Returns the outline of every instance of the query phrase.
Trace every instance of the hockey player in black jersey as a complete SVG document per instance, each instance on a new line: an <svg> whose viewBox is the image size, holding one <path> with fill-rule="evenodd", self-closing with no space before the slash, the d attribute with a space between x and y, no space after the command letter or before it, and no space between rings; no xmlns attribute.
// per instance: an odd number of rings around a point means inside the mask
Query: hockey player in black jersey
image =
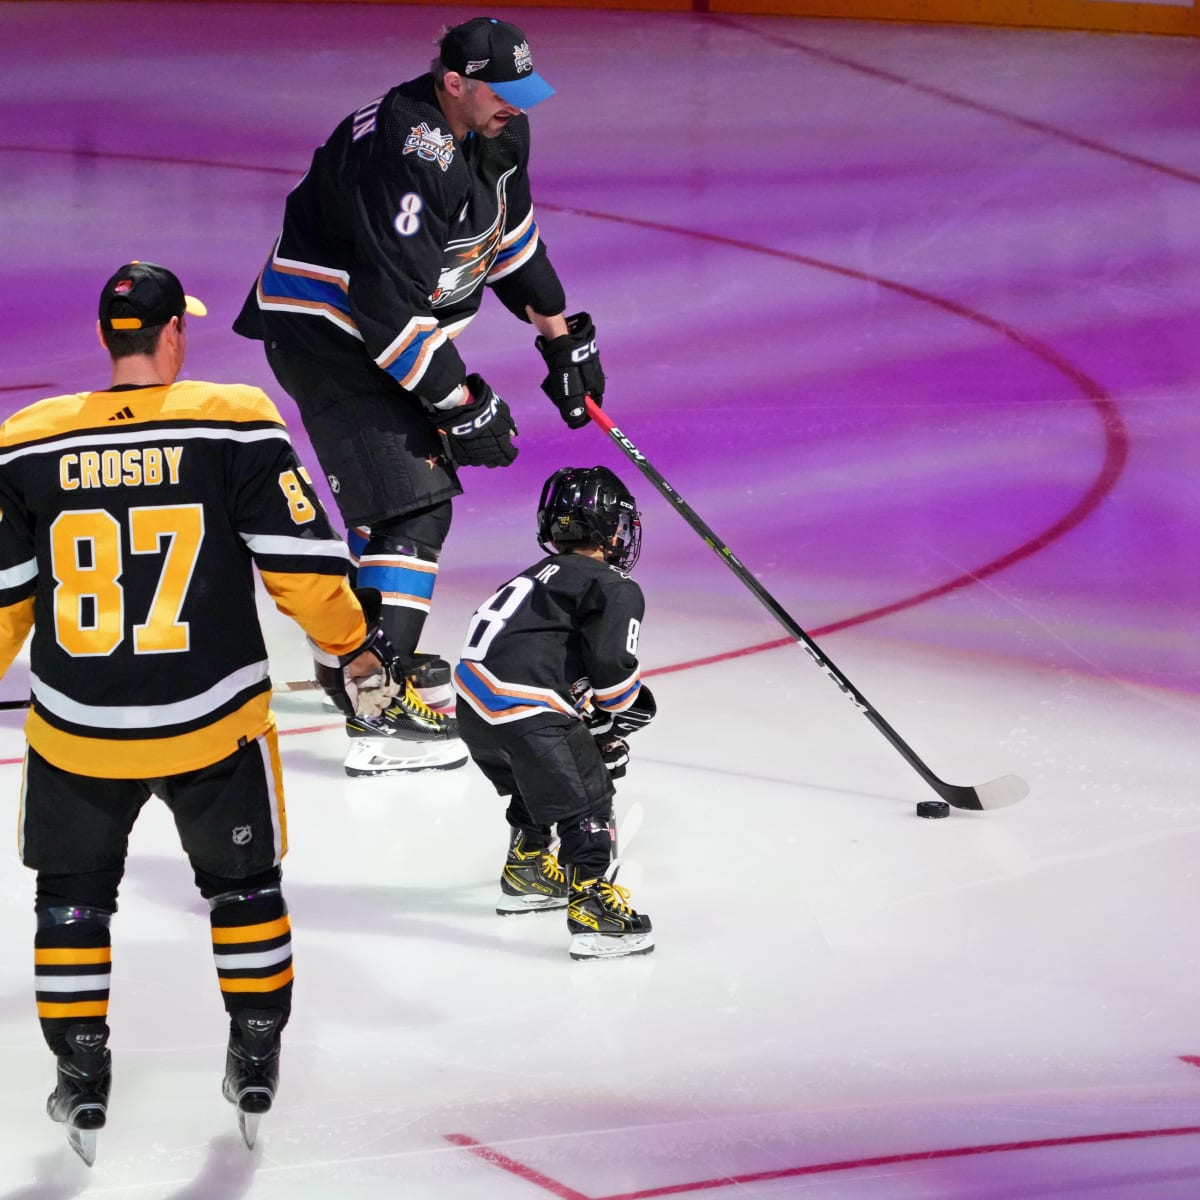
<svg viewBox="0 0 1200 1200"><path fill-rule="evenodd" d="M641 521L632 495L608 468L561 468L545 483L538 509L538 541L548 556L507 582L475 611L454 676L461 734L475 763L508 801L509 844L497 910L501 915L566 908L572 958L604 958L646 953L653 949L651 920L628 905L628 893L613 878L613 779L623 776L629 755L625 737L646 725L656 712L653 696L641 682L637 651L645 605L641 589L628 575L640 552ZM555 825L559 840L559 858L551 850Z"/></svg>
<svg viewBox="0 0 1200 1200"><path fill-rule="evenodd" d="M283 227L233 328L263 342L270 368L296 403L347 527L361 585L378 588L384 596L384 628L422 696L430 701L450 678L447 663L416 651L429 609L463 466L503 467L516 459L516 426L507 405L478 373L469 373L454 341L477 312L487 285L517 318L533 325L547 372L542 386L572 429L586 424L585 394L600 404L605 386L592 321L586 312L567 316L565 292L538 233L527 170L531 142L527 110L554 92L536 72L526 35L507 22L477 17L444 32L430 71L369 101L338 124L286 201ZM454 764L453 719L401 701L373 722L351 721L347 770L357 775Z"/></svg>
<svg viewBox="0 0 1200 1200"><path fill-rule="evenodd" d="M41 400L0 424L0 676L8 670L32 629L29 709L18 826L21 861L36 872L35 990L42 1035L57 1059L57 1085L46 1107L90 1166L106 1116L111 1080L108 1015L112 959L110 931L132 825L152 794L168 805L210 916L212 951L230 1029L223 1089L251 1146L260 1116L272 1106L279 1070L280 1036L290 1014L293 978L290 921L280 882L287 830L268 658L258 615L254 568L279 609L303 626L321 663L323 685L344 711L369 713L387 705L395 689L385 667L394 657L378 626L379 594L350 591L346 547L331 527L273 402L255 387L177 380L187 349L187 314L204 315L203 306L162 266L134 262L119 268L101 291L98 329L113 361L110 387Z"/></svg>

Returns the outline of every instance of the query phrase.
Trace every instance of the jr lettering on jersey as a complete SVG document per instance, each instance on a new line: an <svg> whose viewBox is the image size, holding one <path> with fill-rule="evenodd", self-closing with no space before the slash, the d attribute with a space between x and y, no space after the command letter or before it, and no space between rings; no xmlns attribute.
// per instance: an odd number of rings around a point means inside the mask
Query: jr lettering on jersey
<svg viewBox="0 0 1200 1200"><path fill-rule="evenodd" d="M180 482L182 445L123 450L85 451L61 455L59 459L60 487L64 490L133 486L175 485Z"/></svg>

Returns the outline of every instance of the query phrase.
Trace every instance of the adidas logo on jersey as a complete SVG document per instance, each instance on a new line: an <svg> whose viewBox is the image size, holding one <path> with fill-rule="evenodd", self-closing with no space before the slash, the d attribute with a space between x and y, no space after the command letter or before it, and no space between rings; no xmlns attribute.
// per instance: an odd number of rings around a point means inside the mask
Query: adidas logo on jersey
<svg viewBox="0 0 1200 1200"><path fill-rule="evenodd" d="M108 418L109 422L126 420L134 418L134 414L128 405L121 410L117 412Z"/></svg>

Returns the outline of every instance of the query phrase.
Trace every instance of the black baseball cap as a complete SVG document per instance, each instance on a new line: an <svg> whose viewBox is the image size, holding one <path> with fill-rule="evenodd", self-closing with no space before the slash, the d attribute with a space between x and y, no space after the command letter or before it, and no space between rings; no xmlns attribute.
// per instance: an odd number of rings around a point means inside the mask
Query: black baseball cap
<svg viewBox="0 0 1200 1200"><path fill-rule="evenodd" d="M516 107L529 108L554 94L555 89L533 70L533 61L526 37L517 26L492 18L475 18L448 30L440 44L440 61L446 68L469 78L483 81L503 100Z"/></svg>
<svg viewBox="0 0 1200 1200"><path fill-rule="evenodd" d="M135 260L121 267L105 284L99 300L99 319L102 330L121 332L161 326L185 312L197 316L207 315L206 306L196 298L185 294L178 278L170 271L159 265Z"/></svg>

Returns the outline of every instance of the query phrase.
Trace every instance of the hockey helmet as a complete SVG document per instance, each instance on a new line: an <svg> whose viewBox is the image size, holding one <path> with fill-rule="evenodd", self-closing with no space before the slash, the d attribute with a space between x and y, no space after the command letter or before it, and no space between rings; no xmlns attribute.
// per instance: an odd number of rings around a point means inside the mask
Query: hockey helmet
<svg viewBox="0 0 1200 1200"><path fill-rule="evenodd" d="M581 543L598 546L603 550L606 561L624 571L630 571L638 560L641 544L641 522L634 498L618 477L604 466L588 468L567 467L557 470L544 484L538 510L538 544L548 553L558 552L558 547Z"/></svg>

